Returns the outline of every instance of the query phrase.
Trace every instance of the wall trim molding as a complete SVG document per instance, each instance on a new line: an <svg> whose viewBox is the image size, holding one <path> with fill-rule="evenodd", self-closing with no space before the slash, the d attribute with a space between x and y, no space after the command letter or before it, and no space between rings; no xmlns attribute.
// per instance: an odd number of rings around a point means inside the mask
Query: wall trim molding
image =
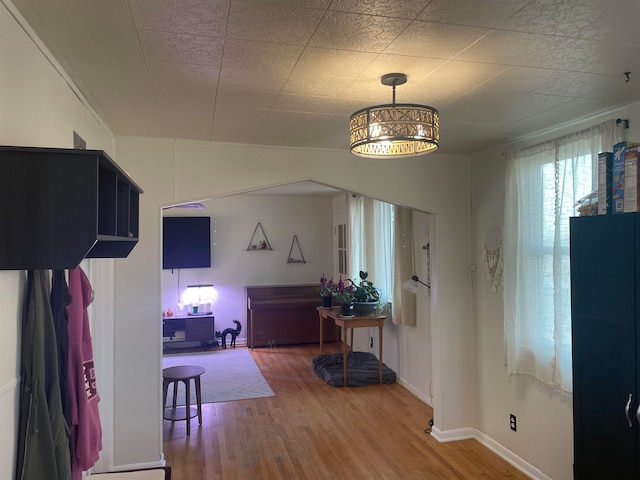
<svg viewBox="0 0 640 480"><path fill-rule="evenodd" d="M463 440L468 439L474 439L502 458L510 464L530 477L535 480L551 480L553 479L545 474L536 467L523 459L484 433L473 427L441 431L434 426L431 435L440 442L446 442Z"/></svg>
<svg viewBox="0 0 640 480"><path fill-rule="evenodd" d="M433 399L427 394L423 392L407 381L404 378L398 377L396 381L400 385L406 389L411 393L422 401L429 406L433 408Z"/></svg>
<svg viewBox="0 0 640 480"><path fill-rule="evenodd" d="M154 462L138 463L126 465L120 465L109 470L101 471L95 471L91 473L95 474L102 473L107 473L123 471L138 470L145 469L149 469L167 466L163 455L162 460ZM90 479L91 475L86 478Z"/></svg>

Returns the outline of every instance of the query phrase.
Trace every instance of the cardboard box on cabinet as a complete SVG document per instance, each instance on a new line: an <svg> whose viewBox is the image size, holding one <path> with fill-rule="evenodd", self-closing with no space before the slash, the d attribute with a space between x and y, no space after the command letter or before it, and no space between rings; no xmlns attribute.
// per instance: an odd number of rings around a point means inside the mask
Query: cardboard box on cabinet
<svg viewBox="0 0 640 480"><path fill-rule="evenodd" d="M624 213L625 183L626 174L625 173L625 156L627 148L637 147L640 143L634 142L628 142L624 141L614 145L613 149L611 197L613 214L619 214Z"/></svg>
<svg viewBox="0 0 640 480"><path fill-rule="evenodd" d="M625 213L630 212L636 212L640 211L640 196L638 190L638 162L640 154L639 147L635 146L626 149L625 156L625 187L624 204L623 209Z"/></svg>
<svg viewBox="0 0 640 480"><path fill-rule="evenodd" d="M612 214L612 170L613 152L603 152L598 155L598 215Z"/></svg>

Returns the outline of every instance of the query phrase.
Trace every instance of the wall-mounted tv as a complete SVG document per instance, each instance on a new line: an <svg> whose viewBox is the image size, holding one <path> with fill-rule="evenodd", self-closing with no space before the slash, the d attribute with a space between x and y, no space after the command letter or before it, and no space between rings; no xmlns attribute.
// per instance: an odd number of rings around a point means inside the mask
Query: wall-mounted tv
<svg viewBox="0 0 640 480"><path fill-rule="evenodd" d="M211 267L211 238L210 217L163 217L163 269L204 268Z"/></svg>

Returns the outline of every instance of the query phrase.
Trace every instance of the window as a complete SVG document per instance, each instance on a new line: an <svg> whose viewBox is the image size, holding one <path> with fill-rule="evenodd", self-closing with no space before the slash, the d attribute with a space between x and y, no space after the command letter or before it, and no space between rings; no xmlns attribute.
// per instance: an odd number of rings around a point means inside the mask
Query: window
<svg viewBox="0 0 640 480"><path fill-rule="evenodd" d="M392 278L393 274L393 205L380 201L360 196L351 196L349 203L349 217L351 237L349 265L352 281L359 282L359 270L368 271L368 278L381 293L380 302L384 304L391 301L393 294Z"/></svg>
<svg viewBox="0 0 640 480"><path fill-rule="evenodd" d="M515 153L508 159L507 166L505 220L505 344L508 372L513 375L527 375L561 392L568 393L572 391L569 238L569 217L575 215L575 202L596 189L596 175L597 153L610 150L613 144L614 120L583 131Z"/></svg>
<svg viewBox="0 0 640 480"><path fill-rule="evenodd" d="M347 236L347 225L343 223L339 223L337 226L338 232L338 249L337 253L338 257L338 271L339 275L348 276L347 270L348 268L348 258L347 251L348 253Z"/></svg>

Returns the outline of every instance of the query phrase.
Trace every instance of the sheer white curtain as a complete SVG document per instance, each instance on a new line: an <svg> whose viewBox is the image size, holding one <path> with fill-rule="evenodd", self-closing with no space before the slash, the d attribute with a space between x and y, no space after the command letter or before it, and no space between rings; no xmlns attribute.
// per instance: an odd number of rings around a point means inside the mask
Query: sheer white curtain
<svg viewBox="0 0 640 480"><path fill-rule="evenodd" d="M368 272L368 278L381 293L380 301L383 305L390 301L393 293L392 281L393 273L393 205L362 196L351 195L349 203L350 241L349 274L356 285L359 281L359 274L360 270Z"/></svg>
<svg viewBox="0 0 640 480"><path fill-rule="evenodd" d="M615 124L614 120L514 153L507 160L506 185L504 264L505 342L508 373L514 375L527 375L552 388L565 393L572 392L569 239L569 217L576 215L575 202L597 188L597 153L611 150L614 142Z"/></svg>
<svg viewBox="0 0 640 480"><path fill-rule="evenodd" d="M402 284L413 276L414 272L413 221L413 210L407 207L394 206L394 269L392 311L392 320L395 325L416 326L416 295L402 288Z"/></svg>

